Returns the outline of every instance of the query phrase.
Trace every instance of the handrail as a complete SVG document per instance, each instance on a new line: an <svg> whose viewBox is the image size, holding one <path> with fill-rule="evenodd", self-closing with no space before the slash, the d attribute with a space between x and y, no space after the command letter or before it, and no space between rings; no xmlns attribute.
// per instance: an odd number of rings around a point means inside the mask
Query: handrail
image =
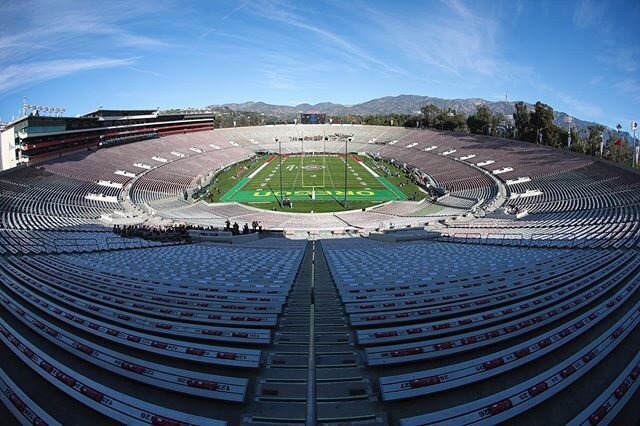
<svg viewBox="0 0 640 426"><path fill-rule="evenodd" d="M315 426L317 423L317 399L316 376L316 359L315 336L315 271L316 265L315 260L316 248L315 241L311 241L312 252L311 267L311 281L310 285L311 295L310 307L308 355L307 372L307 390L306 395L305 426Z"/></svg>

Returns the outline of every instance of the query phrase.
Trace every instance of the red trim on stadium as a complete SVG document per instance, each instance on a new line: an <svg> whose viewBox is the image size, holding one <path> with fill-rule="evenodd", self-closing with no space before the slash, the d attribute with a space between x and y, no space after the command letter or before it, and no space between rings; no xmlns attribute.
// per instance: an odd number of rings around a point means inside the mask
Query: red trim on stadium
<svg viewBox="0 0 640 426"><path fill-rule="evenodd" d="M206 126L206 127L193 128L187 129L183 129L175 130L164 132L157 132L162 136L166 135L183 133L187 133L201 131L213 130L214 129L210 126Z"/></svg>
<svg viewBox="0 0 640 426"><path fill-rule="evenodd" d="M25 152L26 150L39 148L61 144L82 141L88 142L94 140L98 138L98 134L93 136L82 136L73 138L65 139L59 139L52 141L44 142L36 144L27 144L22 147Z"/></svg>
<svg viewBox="0 0 640 426"><path fill-rule="evenodd" d="M93 135L79 136L67 139L65 138L49 141L29 143L23 146L23 151L73 142L84 141L89 141L101 138L108 138L112 137L132 135L140 133L157 132L161 135L166 135L175 133L195 131L212 130L213 128L211 123L190 123L186 124L160 127L156 126L151 126L139 129L121 131L117 132L112 132L101 135Z"/></svg>
<svg viewBox="0 0 640 426"><path fill-rule="evenodd" d="M94 147L98 145L96 141L95 143L88 144L80 146L76 146L64 148L58 150L28 155L29 161L30 163L35 159L45 158L48 157L53 156L67 152L75 151L79 151L83 150L88 147Z"/></svg>
<svg viewBox="0 0 640 426"><path fill-rule="evenodd" d="M38 160L55 156L60 154L84 150L88 148L96 148L99 144L99 135L93 136L85 136L66 139L58 139L54 141L45 142L37 145L33 144L27 145L23 150L40 148L51 146L67 144L67 143L84 141L88 143L77 145L61 148L56 150L43 152L32 154L27 154L29 163ZM161 136L165 136L174 134L213 130L213 126L210 124L203 126L202 123L198 123L200 127L195 127L191 124L187 126L170 126L166 128L182 127L177 130L162 131L156 132ZM139 131L135 131L112 133L109 135L113 136L152 131L157 129L142 129Z"/></svg>

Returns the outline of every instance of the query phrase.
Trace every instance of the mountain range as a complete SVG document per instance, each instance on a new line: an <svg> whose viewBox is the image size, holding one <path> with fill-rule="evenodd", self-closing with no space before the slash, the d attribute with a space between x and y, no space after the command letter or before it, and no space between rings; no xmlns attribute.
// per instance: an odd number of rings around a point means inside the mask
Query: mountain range
<svg viewBox="0 0 640 426"><path fill-rule="evenodd" d="M231 103L220 105L212 105L213 108L225 107L234 111L260 113L271 116L292 117L304 112L314 111L331 115L372 115L401 114L418 114L423 106L431 104L441 109L451 108L466 115L474 114L478 105L485 105L495 114L511 116L515 111L515 101L490 101L479 98L457 99L446 99L428 96L410 95L398 95L378 98L354 105L345 105L328 102L313 104L303 103L295 106L277 105L260 102ZM585 129L595 123L579 119L562 112L554 111L554 120L556 125L568 128L567 120L571 120L572 126L580 130ZM533 109L533 105L527 103L530 109Z"/></svg>

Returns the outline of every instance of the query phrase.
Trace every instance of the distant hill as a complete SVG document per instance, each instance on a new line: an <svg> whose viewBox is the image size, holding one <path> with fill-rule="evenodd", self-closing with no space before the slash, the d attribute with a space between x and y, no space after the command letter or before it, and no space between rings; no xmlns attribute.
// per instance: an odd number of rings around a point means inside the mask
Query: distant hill
<svg viewBox="0 0 640 426"><path fill-rule="evenodd" d="M316 111L330 115L382 115L395 113L400 114L412 114L419 113L422 107L428 104L432 104L442 109L451 108L467 115L474 113L478 105L486 105L495 114L510 115L515 112L515 102L498 101L494 102L479 98L459 99L445 99L427 96L409 95L401 95L397 96L389 96L375 99L354 105L345 105L328 102L319 103L314 105L305 103L294 106L276 105L259 102L232 103L212 106L210 107L226 107L233 111L254 112L276 116L293 116L303 112ZM569 115L563 112L554 111L555 124L566 128L567 124L565 120ZM581 120L571 116L573 125L580 130L597 123ZM528 103L530 109L534 106Z"/></svg>

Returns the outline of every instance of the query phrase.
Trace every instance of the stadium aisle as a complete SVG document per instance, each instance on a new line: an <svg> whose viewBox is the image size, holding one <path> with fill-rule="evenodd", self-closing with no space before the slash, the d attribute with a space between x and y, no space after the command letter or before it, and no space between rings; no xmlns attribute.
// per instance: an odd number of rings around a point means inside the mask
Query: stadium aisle
<svg viewBox="0 0 640 426"><path fill-rule="evenodd" d="M311 305L315 307L315 361L317 422L357 422L362 425L386 423L362 360L353 344L354 340L327 265L319 245L308 243L304 259L275 333L273 346L264 350L265 361L256 384L255 395L249 397L248 415L244 415L242 423L247 425L270 424L301 424L305 422L307 394L307 379L309 371L309 344Z"/></svg>
<svg viewBox="0 0 640 426"><path fill-rule="evenodd" d="M308 353L309 319L309 306L311 298L310 280L306 278L311 268L311 256L308 245L301 266L277 325L272 346L263 349L262 367L257 377L254 395L249 394L246 401L250 404L246 412L251 413L244 416L242 423L247 425L289 423L304 423Z"/></svg>

